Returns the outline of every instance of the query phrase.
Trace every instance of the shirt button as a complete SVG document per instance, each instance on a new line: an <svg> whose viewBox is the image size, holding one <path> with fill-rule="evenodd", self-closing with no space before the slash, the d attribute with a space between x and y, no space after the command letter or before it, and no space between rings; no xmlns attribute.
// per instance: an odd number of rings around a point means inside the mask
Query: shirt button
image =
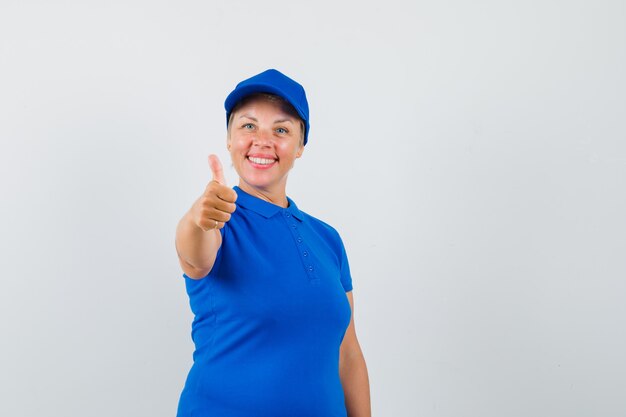
<svg viewBox="0 0 626 417"><path fill-rule="evenodd" d="M290 213L286 213L286 216L287 218L291 217Z"/></svg>
<svg viewBox="0 0 626 417"><path fill-rule="evenodd" d="M303 256L307 257L308 256L308 252L306 251L304 251L303 254Z"/></svg>
<svg viewBox="0 0 626 417"><path fill-rule="evenodd" d="M298 243L302 243L303 239L300 237L298 237L297 240Z"/></svg>
<svg viewBox="0 0 626 417"><path fill-rule="evenodd" d="M309 265L308 268L308 269L311 273L313 270L313 266Z"/></svg>
<svg viewBox="0 0 626 417"><path fill-rule="evenodd" d="M290 226L294 229L297 227L295 226L297 225L293 224Z"/></svg>

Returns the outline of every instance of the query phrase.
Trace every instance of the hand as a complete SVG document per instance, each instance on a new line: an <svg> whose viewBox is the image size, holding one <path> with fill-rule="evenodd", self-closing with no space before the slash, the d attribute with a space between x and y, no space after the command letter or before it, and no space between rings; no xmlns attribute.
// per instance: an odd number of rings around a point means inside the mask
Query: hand
<svg viewBox="0 0 626 417"><path fill-rule="evenodd" d="M215 155L209 155L208 160L210 168L212 172L212 179L208 184L203 194L194 204L191 210L192 217L195 224L204 231L215 230L221 229L230 219L232 214L236 209L235 202L237 198L236 192L227 186L224 178L222 166L219 158Z"/></svg>

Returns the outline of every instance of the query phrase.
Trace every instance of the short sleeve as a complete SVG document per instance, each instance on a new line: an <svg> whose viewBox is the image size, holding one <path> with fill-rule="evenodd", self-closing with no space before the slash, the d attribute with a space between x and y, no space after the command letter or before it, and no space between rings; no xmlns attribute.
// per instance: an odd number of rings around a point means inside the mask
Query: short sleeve
<svg viewBox="0 0 626 417"><path fill-rule="evenodd" d="M353 289L352 281L349 264L345 248L340 238L339 238L341 250L340 263L340 277L341 283L346 293Z"/></svg>

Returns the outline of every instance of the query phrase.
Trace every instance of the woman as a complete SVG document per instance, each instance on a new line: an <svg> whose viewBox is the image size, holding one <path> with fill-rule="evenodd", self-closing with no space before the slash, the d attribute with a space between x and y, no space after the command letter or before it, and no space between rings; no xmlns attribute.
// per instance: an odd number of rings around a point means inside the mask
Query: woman
<svg viewBox="0 0 626 417"><path fill-rule="evenodd" d="M179 222L176 235L176 246L193 313L192 338L195 344L194 361L181 395L178 410L178 417L367 417L371 416L367 368L354 329L352 283L346 254L338 233L330 226L301 211L286 194L287 177L296 159L302 156L309 134L309 110L305 92L301 85L276 70L268 70L239 83L226 99L227 145L233 165L239 177L239 186L227 188L219 158L213 154L208 158L213 177L203 193Z"/></svg>

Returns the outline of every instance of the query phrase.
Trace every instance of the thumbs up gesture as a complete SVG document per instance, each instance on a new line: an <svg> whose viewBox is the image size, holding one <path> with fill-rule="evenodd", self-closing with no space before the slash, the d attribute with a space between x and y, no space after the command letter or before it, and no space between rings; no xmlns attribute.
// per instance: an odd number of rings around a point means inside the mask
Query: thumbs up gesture
<svg viewBox="0 0 626 417"><path fill-rule="evenodd" d="M214 229L221 229L225 223L229 221L232 213L236 210L235 202L237 198L236 192L227 186L224 176L221 162L216 155L209 155L208 161L212 174L212 179L207 185L203 194L194 204L192 208L192 217L195 224L205 232Z"/></svg>

